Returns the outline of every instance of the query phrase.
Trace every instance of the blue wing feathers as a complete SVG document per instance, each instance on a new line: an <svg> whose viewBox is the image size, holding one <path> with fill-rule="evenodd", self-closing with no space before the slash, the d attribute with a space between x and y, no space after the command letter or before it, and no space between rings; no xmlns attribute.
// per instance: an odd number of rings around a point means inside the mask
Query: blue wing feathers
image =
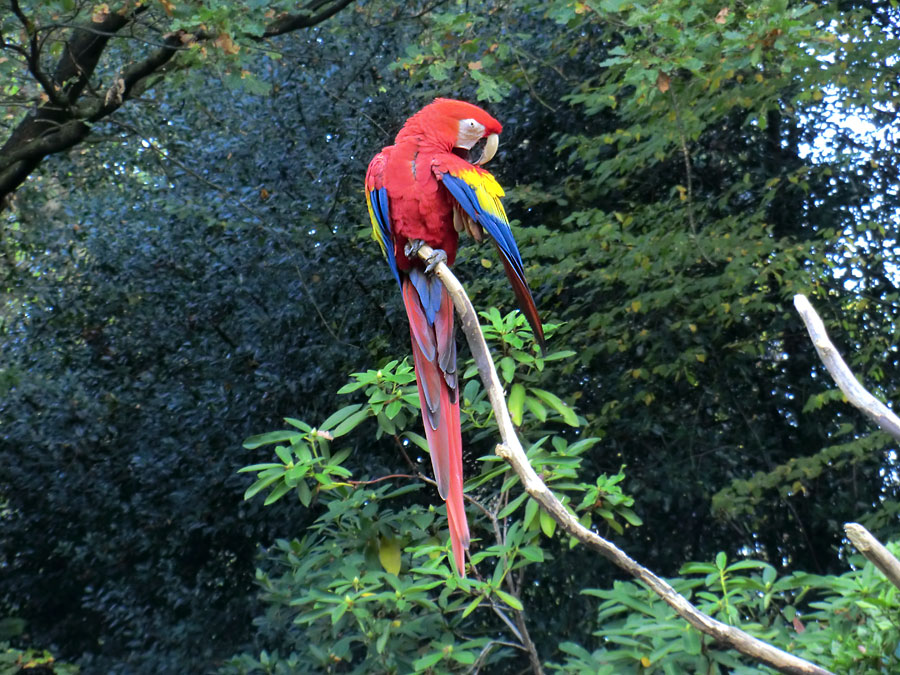
<svg viewBox="0 0 900 675"><path fill-rule="evenodd" d="M501 254L505 257L519 277L524 281L525 277L523 263L511 230L509 225L493 214L486 211L481 207L474 189L462 179L445 172L441 177L444 184L463 209L471 218L484 227L499 246Z"/></svg>
<svg viewBox="0 0 900 675"><path fill-rule="evenodd" d="M388 204L388 197L386 188L383 187L378 189L374 189L370 191L370 198L372 202L374 213L380 229L383 244L386 257L393 274L398 283L401 284L399 273L394 253L393 244L393 240L390 227L390 220Z"/></svg>

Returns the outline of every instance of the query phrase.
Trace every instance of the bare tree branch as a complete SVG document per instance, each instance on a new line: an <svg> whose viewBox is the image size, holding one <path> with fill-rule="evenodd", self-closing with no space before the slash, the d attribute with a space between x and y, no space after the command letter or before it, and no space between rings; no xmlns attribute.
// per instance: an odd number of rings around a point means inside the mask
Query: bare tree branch
<svg viewBox="0 0 900 675"><path fill-rule="evenodd" d="M515 432L503 395L503 391L487 346L481 332L476 313L460 283L446 265L442 263L435 266L435 272L450 293L498 423L502 442L497 448L497 454L510 464L522 482L525 489L566 532L591 548L646 585L696 629L748 657L784 673L795 675L829 675L829 671L774 647L732 626L727 625L701 612L665 581L633 560L615 545L582 526L542 481L531 466ZM422 246L417 253L426 262L434 252L429 246Z"/></svg>
<svg viewBox="0 0 900 675"><path fill-rule="evenodd" d="M38 106L20 122L0 149L0 212L7 206L13 193L48 155L64 151L83 141L90 132L91 124L106 118L145 89L150 75L159 74L161 80L165 75L164 66L191 43L211 40L219 37L205 30L173 32L165 36L160 46L140 60L122 67L112 84L105 92L84 95L110 40L135 21L150 5L140 5L127 13L110 12L101 20L70 28L66 44L51 78L41 67L41 43L37 38L38 29L20 9L17 0L12 0L12 9L29 34L30 49L22 49L4 42L2 47L20 52L25 59L30 73L45 91L49 102ZM247 36L257 41L320 24L351 4L352 0L311 0L300 13L283 15L272 22L261 36Z"/></svg>
<svg viewBox="0 0 900 675"><path fill-rule="evenodd" d="M827 335L823 322L805 296L799 294L794 296L794 305L805 324L818 355L835 382L851 404L860 410L896 440L900 440L900 419L883 403L877 399L861 385L847 365Z"/></svg>
<svg viewBox="0 0 900 675"><path fill-rule="evenodd" d="M845 532L853 545L880 570L884 573L886 577L895 587L900 588L900 561L892 554L862 525L855 523L845 523L844 528Z"/></svg>
<svg viewBox="0 0 900 675"><path fill-rule="evenodd" d="M278 19L268 26L263 34L263 38L271 37L305 28L314 26L328 19L350 4L354 0L339 0L329 6L328 0L318 0L307 5L307 11L303 13L283 16Z"/></svg>
<svg viewBox="0 0 900 675"><path fill-rule="evenodd" d="M67 103L61 95L57 85L44 73L40 63L40 46L35 28L33 24L24 13L21 8L18 0L10 0L11 9L22 24L24 29L29 36L29 50L21 52L26 56L29 71L38 82L47 95L51 103L58 107L64 107Z"/></svg>

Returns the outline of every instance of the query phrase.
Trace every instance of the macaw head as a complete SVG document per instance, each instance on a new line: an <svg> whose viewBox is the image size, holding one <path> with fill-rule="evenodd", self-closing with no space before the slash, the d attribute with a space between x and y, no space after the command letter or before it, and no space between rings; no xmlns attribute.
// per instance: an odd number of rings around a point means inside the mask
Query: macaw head
<svg viewBox="0 0 900 675"><path fill-rule="evenodd" d="M441 148L451 151L474 164L483 165L493 158L499 145L499 135L502 130L502 125L483 109L466 102L450 99L439 98L409 118L397 137L398 142L407 137L423 137L438 144Z"/></svg>

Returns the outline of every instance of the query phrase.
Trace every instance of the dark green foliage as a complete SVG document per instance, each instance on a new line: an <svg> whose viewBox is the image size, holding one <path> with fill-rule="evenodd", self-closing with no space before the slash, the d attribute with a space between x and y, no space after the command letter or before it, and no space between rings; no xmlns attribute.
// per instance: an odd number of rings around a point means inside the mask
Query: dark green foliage
<svg viewBox="0 0 900 675"><path fill-rule="evenodd" d="M173 672L206 668L249 639L252 596L252 564L258 544L284 534L285 522L302 529L305 520L280 505L271 513L241 503L245 485L237 469L247 463L239 440L289 414L315 415L332 404L336 380L367 361L368 341L391 339L378 291L358 269L367 256L348 261L361 220L358 183L369 143L362 137L355 98L332 100L360 71L334 71L321 91L324 63L343 55L355 16L324 46L311 36L292 45L287 60L256 59L254 66L283 91L278 99L223 87L215 75L185 74L181 91L157 92L157 103L100 130L108 142L51 163L19 197L17 212L4 223L4 308L0 418L3 510L1 613L27 617L33 644L52 645L96 672ZM407 340L400 324L394 330L401 345ZM311 73L294 66L308 60Z"/></svg>
<svg viewBox="0 0 900 675"><path fill-rule="evenodd" d="M882 538L898 533L895 447L836 395L789 303L794 292L809 293L864 382L886 400L897 400L896 167L893 66L897 15L891 8L771 2L748 8L670 0L644 7L614 0L588 3L517 1L508 3L354 4L317 29L265 44L250 40L263 23L250 6L177 4L171 20L154 4L153 20L172 29L198 18L242 46L234 55L225 39L183 52L160 84L91 129L92 142L46 161L17 194L0 236L0 467L0 614L29 620L21 646L44 645L91 672L173 672L204 670L246 650L229 668L291 668L288 654L311 644L346 649L359 663L465 669L483 643L451 646L462 612L480 640L509 628L486 609L484 588L414 593L422 623L406 637L431 641L421 654L377 647L397 604L385 594L359 642L346 647L327 616L294 626L295 615L320 610L292 575L306 563L318 584L353 583L350 567L365 568L384 595L392 583L365 532L370 514L334 513L335 496L358 500L365 490L337 492L343 466L357 481L427 469L408 376L397 364L408 352L408 333L394 282L369 237L360 183L369 157L392 138L404 118L436 94L480 100L504 123L503 146L491 167L508 191L508 206L541 314L558 328L549 349L566 357L540 364L506 311L514 305L492 251L467 245L456 269L487 317L513 413L534 459L575 510L646 565L673 576L687 560L761 558L777 574L842 572L840 524L849 519L866 521ZM639 611L595 637L597 600L578 593L587 586L634 598L644 591L611 585L618 572L553 532L553 524L500 479L499 465L470 485L476 499L510 494L504 515L530 540L517 593L542 658L571 666L623 630L648 625ZM441 515L431 488L407 492L409 478L380 489L377 511L394 534L441 536ZM470 381L464 399L467 476L479 476L496 439L481 389ZM18 60L0 61L7 132L40 95ZM859 666L854 643L827 649L809 641L809 656L838 670ZM117 39L97 72L105 83L142 45ZM815 586L829 625L836 625L842 581L824 576ZM327 439L282 418L321 423L343 408L345 417L324 424L343 454L316 456ZM239 467L269 462L258 497L241 500L252 481ZM412 565L437 565L424 550L402 552L404 593ZM891 133L861 137L846 121L860 115ZM684 630L681 624L653 613L670 631L646 651L679 649L663 637ZM684 664L733 658L696 654L697 640L685 637ZM355 392L337 395L349 372L364 373ZM19 23L4 10L0 23L7 40ZM403 431L412 466L406 466L394 437ZM255 562L264 606L253 607ZM379 368L397 378L388 390L376 381ZM75 11L62 2L42 4L40 12ZM334 544L348 565L337 569L327 551ZM875 621L864 607L853 627ZM289 435L257 437L287 424ZM858 638L874 651L874 632Z"/></svg>

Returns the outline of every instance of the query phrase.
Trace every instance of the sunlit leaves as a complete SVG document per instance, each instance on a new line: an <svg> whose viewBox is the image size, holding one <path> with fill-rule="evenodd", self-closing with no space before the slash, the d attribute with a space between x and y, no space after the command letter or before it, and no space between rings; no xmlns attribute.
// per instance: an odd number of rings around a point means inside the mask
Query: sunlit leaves
<svg viewBox="0 0 900 675"><path fill-rule="evenodd" d="M668 580L671 585L707 613L834 672L889 672L900 665L900 659L894 648L899 630L888 616L898 591L867 562L855 556L854 569L839 576L822 576L800 573L779 577L773 565L758 560L741 560L730 564L721 552L712 563L687 563L680 571L681 577ZM592 653L573 643L564 643L560 649L567 655L561 671L575 673L593 667L613 673L635 667L684 672L697 672L723 668L737 672L758 670L731 651L721 651L718 646L677 617L671 608L641 584L616 582L610 590L585 590L587 595L601 599L597 615L598 635L615 648L604 647ZM797 607L806 597L816 597L809 612L800 612Z"/></svg>

